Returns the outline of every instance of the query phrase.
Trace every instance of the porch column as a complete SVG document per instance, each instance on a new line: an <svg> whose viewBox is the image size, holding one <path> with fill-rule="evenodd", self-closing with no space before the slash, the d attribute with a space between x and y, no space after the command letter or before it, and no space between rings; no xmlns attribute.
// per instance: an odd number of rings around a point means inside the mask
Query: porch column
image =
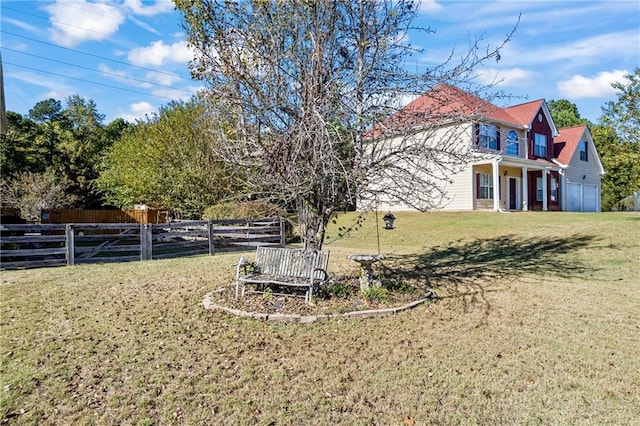
<svg viewBox="0 0 640 426"><path fill-rule="evenodd" d="M499 165L497 160L498 159L494 160L492 165L493 181L493 211L499 211L500 206L499 201L500 203L500 186L499 182L500 178L499 171Z"/></svg>
<svg viewBox="0 0 640 426"><path fill-rule="evenodd" d="M542 173L542 180L543 194L542 199L543 197L543 203L542 210L544 211L548 211L548 203L547 196L548 198L547 187L547 176L548 170L543 168Z"/></svg>
<svg viewBox="0 0 640 426"><path fill-rule="evenodd" d="M528 187L528 167L524 166L522 170L522 210L527 212L528 208L528 194L529 196Z"/></svg>
<svg viewBox="0 0 640 426"><path fill-rule="evenodd" d="M567 206L568 200L567 201L566 187L567 187L566 183L565 170L561 169L560 176L560 196L561 206L560 210L562 211L566 211L568 210Z"/></svg>

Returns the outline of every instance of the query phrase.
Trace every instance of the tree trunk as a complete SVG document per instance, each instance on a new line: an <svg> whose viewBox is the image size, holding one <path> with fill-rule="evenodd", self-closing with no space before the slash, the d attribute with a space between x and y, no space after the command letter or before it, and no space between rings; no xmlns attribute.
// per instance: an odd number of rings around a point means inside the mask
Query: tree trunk
<svg viewBox="0 0 640 426"><path fill-rule="evenodd" d="M325 225L322 212L310 205L308 202L300 201L298 210L301 236L304 246L304 250L309 251L322 250L323 237L322 233L324 229Z"/></svg>

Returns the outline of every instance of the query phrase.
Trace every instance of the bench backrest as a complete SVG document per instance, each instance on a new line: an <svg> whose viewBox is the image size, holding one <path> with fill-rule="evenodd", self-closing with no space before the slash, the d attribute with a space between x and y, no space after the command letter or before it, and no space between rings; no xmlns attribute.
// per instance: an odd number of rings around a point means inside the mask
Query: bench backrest
<svg viewBox="0 0 640 426"><path fill-rule="evenodd" d="M310 277L322 279L325 275L319 271L314 272L315 269L319 268L326 271L328 263L329 252L317 251L307 251L299 249L295 249L264 247L258 247L256 253L256 258L255 265L259 273L286 276L312 278Z"/></svg>

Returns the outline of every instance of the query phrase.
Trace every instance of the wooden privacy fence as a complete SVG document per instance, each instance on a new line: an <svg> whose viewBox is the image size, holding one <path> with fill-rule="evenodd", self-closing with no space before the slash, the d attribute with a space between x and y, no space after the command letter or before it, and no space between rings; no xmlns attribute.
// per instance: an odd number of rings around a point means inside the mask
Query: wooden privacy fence
<svg viewBox="0 0 640 426"><path fill-rule="evenodd" d="M253 220L219 220L179 222L160 224L98 223L52 224L0 224L0 269L20 269L50 266L72 265L83 263L117 262L169 258L205 254L262 246L285 247L285 228L283 219L278 217Z"/></svg>
<svg viewBox="0 0 640 426"><path fill-rule="evenodd" d="M41 223L63 224L72 223L167 223L167 211L151 208L143 208L141 209L111 210L83 209L55 209L43 210L41 213Z"/></svg>

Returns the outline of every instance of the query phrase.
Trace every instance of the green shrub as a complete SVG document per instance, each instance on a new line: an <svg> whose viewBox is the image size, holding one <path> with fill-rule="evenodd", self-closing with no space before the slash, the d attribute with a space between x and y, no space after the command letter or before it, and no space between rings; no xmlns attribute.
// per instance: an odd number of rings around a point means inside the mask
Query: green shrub
<svg viewBox="0 0 640 426"><path fill-rule="evenodd" d="M363 292L363 296L370 302L383 302L387 300L389 296L387 289L373 285Z"/></svg>
<svg viewBox="0 0 640 426"><path fill-rule="evenodd" d="M356 290L352 284L340 282L336 282L327 289L328 294L332 297L341 298L348 298L354 295Z"/></svg>
<svg viewBox="0 0 640 426"><path fill-rule="evenodd" d="M209 219L213 220L224 219L256 219L266 217L281 216L286 217L286 211L277 205L269 203L261 202L231 203L226 203L218 204L208 207L203 214L203 219Z"/></svg>

